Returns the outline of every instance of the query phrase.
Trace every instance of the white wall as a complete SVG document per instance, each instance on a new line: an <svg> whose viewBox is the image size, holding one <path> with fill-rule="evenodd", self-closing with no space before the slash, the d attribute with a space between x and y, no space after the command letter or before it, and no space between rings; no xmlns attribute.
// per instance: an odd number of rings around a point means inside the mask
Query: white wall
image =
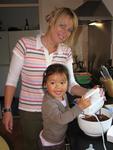
<svg viewBox="0 0 113 150"><path fill-rule="evenodd" d="M110 12L113 17L113 0L103 0L104 3Z"/></svg>
<svg viewBox="0 0 113 150"><path fill-rule="evenodd" d="M104 3L108 9L112 16L113 16L113 0L103 0ZM112 21L112 30L111 28L112 34L112 38L111 49L111 53L112 65L113 67L113 19Z"/></svg>

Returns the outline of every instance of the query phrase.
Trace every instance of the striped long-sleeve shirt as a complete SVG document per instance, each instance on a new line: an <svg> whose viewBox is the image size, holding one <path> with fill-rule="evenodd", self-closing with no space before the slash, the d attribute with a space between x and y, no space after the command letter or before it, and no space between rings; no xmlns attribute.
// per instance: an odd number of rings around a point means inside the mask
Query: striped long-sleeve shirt
<svg viewBox="0 0 113 150"><path fill-rule="evenodd" d="M44 93L43 94L42 83L42 78L44 70L46 69L48 65L55 63L60 63L66 65L69 70L70 76L70 87L71 87L76 84L77 84L74 78L72 66L72 54L71 49L64 44L59 44L57 51L56 51L53 53L49 54L47 49L44 46L41 41L41 35L36 36L38 37L21 38L17 43L13 51L13 56L12 61L10 65L10 68L7 80L6 85L9 85L16 86L20 75L21 75L21 90L19 100L19 109L27 111L36 112L34 111L40 112Z"/></svg>

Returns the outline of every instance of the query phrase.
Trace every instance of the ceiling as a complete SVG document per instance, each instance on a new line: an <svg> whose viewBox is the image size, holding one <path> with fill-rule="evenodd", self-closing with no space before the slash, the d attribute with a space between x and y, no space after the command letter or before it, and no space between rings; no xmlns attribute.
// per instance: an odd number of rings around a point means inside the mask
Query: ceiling
<svg viewBox="0 0 113 150"><path fill-rule="evenodd" d="M85 3L76 9L75 8L75 13L76 13L80 21L81 20L93 20L91 19L95 20L99 20L97 19L102 20L112 20L112 16L109 11L106 7L102 0L87 0Z"/></svg>

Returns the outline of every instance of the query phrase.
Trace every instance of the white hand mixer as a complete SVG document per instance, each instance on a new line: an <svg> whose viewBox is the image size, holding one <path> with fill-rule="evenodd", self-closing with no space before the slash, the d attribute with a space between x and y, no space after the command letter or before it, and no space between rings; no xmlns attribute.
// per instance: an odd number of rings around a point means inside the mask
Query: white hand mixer
<svg viewBox="0 0 113 150"><path fill-rule="evenodd" d="M104 104L104 101L102 96L101 98L99 91L101 90L98 88L94 88L96 89L92 89L87 92L84 96L85 99L89 98L91 102L91 105L85 109L83 110L84 114L89 115L93 115L94 114L101 109Z"/></svg>

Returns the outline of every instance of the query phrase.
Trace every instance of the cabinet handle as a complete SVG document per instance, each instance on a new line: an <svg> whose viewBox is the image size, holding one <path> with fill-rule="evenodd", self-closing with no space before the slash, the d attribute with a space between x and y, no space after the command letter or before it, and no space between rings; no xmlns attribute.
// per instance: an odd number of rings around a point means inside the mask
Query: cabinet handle
<svg viewBox="0 0 113 150"><path fill-rule="evenodd" d="M1 37L0 37L1 40L3 38Z"/></svg>

